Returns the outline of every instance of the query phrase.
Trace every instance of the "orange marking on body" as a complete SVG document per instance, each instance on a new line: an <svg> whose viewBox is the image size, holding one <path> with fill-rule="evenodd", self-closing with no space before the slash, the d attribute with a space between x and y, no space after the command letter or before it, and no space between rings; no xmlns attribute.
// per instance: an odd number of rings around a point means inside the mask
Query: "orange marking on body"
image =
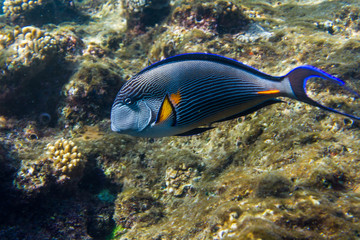
<svg viewBox="0 0 360 240"><path fill-rule="evenodd" d="M180 91L177 91L179 92L170 95L170 99L171 101L174 105L178 105L181 100L181 98Z"/></svg>
<svg viewBox="0 0 360 240"><path fill-rule="evenodd" d="M259 94L275 94L281 92L278 90L265 90L267 91L262 91L256 92Z"/></svg>
<svg viewBox="0 0 360 240"><path fill-rule="evenodd" d="M160 123L167 120L171 115L173 110L173 106L172 106L170 101L169 100L168 96L166 96L163 103L160 108L159 117L158 115L157 123Z"/></svg>

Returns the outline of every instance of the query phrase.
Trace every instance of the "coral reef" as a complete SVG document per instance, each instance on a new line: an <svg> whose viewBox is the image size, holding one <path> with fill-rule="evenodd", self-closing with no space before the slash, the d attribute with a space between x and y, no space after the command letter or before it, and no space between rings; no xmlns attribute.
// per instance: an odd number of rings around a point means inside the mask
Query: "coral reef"
<svg viewBox="0 0 360 240"><path fill-rule="evenodd" d="M360 30L360 21L359 16L360 12L360 8L356 6L344 6L339 9L336 11L335 18L331 20L327 20L322 22L316 22L315 25L318 28L328 32L330 34L340 34L344 33L349 37L354 34Z"/></svg>
<svg viewBox="0 0 360 240"><path fill-rule="evenodd" d="M21 68L27 67L29 70L34 71L36 65L38 65L38 69L42 69L46 63L51 59L58 50L57 42L54 36L35 27L29 26L21 28L17 26L12 32L10 31L4 32L0 34L1 43L0 45L1 49L7 49L8 53L5 53L6 58L2 60L4 61L2 66L7 68L3 70L5 70L5 77L13 73L7 73L15 70L20 71Z"/></svg>
<svg viewBox="0 0 360 240"><path fill-rule="evenodd" d="M117 224L129 229L135 225L147 225L145 226L153 225L161 219L163 215L162 211L161 204L154 199L150 193L144 191L140 191L135 189L130 189L121 193L120 193L115 203L115 208L114 219Z"/></svg>
<svg viewBox="0 0 360 240"><path fill-rule="evenodd" d="M215 31L220 34L229 33L233 34L238 32L246 28L250 21L248 17L244 13L241 7L236 4L232 2L226 1L219 1L217 2L203 2L192 5L188 4L186 5L178 6L173 12L171 17L171 21L184 27L189 28L193 28L206 29L211 31Z"/></svg>
<svg viewBox="0 0 360 240"><path fill-rule="evenodd" d="M144 31L147 26L153 26L157 23L159 23L169 14L170 10L170 0L144 0L146 1L138 0L122 0L125 11L125 15L127 20L127 26L130 30L136 28L137 31Z"/></svg>
<svg viewBox="0 0 360 240"><path fill-rule="evenodd" d="M174 169L170 167L166 170L165 178L166 188L167 193L174 195L176 197L180 197L186 195L184 194L195 195L196 191L193 186L192 181L198 181L199 179L199 174L197 170L186 166L187 165L183 165L178 168L179 169Z"/></svg>
<svg viewBox="0 0 360 240"><path fill-rule="evenodd" d="M12 23L16 23L21 25L25 25L29 23L40 25L51 22L52 23L57 23L62 22L67 20L78 21L83 21L88 18L86 15L79 11L75 7L74 1L58 0L5 0L3 2L2 9L4 14Z"/></svg>
<svg viewBox="0 0 360 240"><path fill-rule="evenodd" d="M25 192L28 197L32 197L37 195L41 193L45 194L49 191L51 179L51 162L47 159L43 159L33 162L29 162L23 163L17 175L15 183L17 188Z"/></svg>
<svg viewBox="0 0 360 240"><path fill-rule="evenodd" d="M180 53L193 52L209 52L233 58L273 75L283 75L299 65L314 65L344 80L354 89L359 89L360 67L359 2L355 0L337 1L282 0L278 1L205 1L201 0L155 1L124 0L120 1L32 1L15 1L5 0L3 8L5 13L0 32L1 69L0 76L0 239L358 239L360 226L359 195L360 191L359 122L291 100L267 107L243 117L214 125L214 129L197 136L154 139L141 139L110 132L110 111L115 95L126 80L151 63ZM333 87L315 81L306 85L308 94L332 107L338 107L352 113L359 113L359 100L345 95L345 91L333 93ZM88 16L89 21L82 21L80 12ZM57 25L48 22L62 23Z"/></svg>
<svg viewBox="0 0 360 240"><path fill-rule="evenodd" d="M110 114L110 109L106 109L112 102L117 93L118 89L124 84L122 77L122 69L117 66L114 62L106 58L102 61L98 60L96 62L94 56L87 56L90 58L83 60L78 69L73 75L68 83L64 86L63 90L65 98L63 102L63 106L60 113L62 120L67 124L75 125L81 122L89 124L93 123ZM84 54L94 54L98 55L99 51L92 52L91 47L86 50Z"/></svg>
<svg viewBox="0 0 360 240"><path fill-rule="evenodd" d="M3 4L3 12L4 12L6 16L13 16L18 14L22 14L28 11L47 3L51 1L47 0L38 0L32 1L24 0L5 0Z"/></svg>
<svg viewBox="0 0 360 240"><path fill-rule="evenodd" d="M22 89L26 88L31 89L37 85L36 80L32 82L31 81L35 76L51 66L55 58L60 55L58 42L55 36L47 32L35 27L29 26L21 28L19 26L0 32L1 63L0 84L1 82L0 93L0 101L1 103L0 112L5 113L14 112L16 99L29 98L30 93L23 93Z"/></svg>
<svg viewBox="0 0 360 240"><path fill-rule="evenodd" d="M49 143L44 150L46 150L45 155L34 161L24 161L17 175L15 182L18 189L20 189L26 193L28 197L33 197L39 194L45 195L54 187L60 185L62 189L68 190L76 188L77 184L82 177L86 161L77 147L74 142L63 139L59 139L53 144Z"/></svg>

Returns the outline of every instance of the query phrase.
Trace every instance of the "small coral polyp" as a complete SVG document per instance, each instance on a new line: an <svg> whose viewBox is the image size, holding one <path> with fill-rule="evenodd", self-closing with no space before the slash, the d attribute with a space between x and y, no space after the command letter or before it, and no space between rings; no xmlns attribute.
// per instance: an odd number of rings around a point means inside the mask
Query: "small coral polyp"
<svg viewBox="0 0 360 240"><path fill-rule="evenodd" d="M47 152L49 159L53 160L54 168L55 172L62 175L71 176L81 175L84 167L83 161L81 159L82 156L74 142L70 140L70 141L63 139L59 139L53 144L48 143L47 148Z"/></svg>

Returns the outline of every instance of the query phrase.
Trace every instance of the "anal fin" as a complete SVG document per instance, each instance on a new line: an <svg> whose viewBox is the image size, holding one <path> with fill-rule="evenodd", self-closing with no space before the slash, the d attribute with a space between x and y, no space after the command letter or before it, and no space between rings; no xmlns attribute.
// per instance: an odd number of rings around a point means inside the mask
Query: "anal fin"
<svg viewBox="0 0 360 240"><path fill-rule="evenodd" d="M284 102L284 101L277 99L269 99L253 107L241 112L231 116L225 118L217 121L215 122L221 122L230 120L238 118L242 116L244 116L252 113L255 112L260 109L267 106L277 103Z"/></svg>
<svg viewBox="0 0 360 240"><path fill-rule="evenodd" d="M186 132L179 134L175 135L178 136L189 136L199 134L205 132L205 131L213 129L215 127L205 127L201 128L196 128Z"/></svg>

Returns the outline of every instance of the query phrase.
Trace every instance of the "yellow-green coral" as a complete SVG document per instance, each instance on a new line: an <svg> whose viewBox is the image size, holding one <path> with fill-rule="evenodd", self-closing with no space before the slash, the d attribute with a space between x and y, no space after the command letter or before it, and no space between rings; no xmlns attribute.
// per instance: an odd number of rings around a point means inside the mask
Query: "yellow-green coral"
<svg viewBox="0 0 360 240"><path fill-rule="evenodd" d="M54 168L55 172L60 173L60 175L65 175L70 177L73 176L82 176L83 171L84 167L84 163L81 152L79 152L78 148L73 141L69 141L64 139L59 139L53 144L48 143L47 147L47 154L49 158L53 160Z"/></svg>
<svg viewBox="0 0 360 240"><path fill-rule="evenodd" d="M39 62L35 60L46 61L49 56L56 52L57 48L57 42L55 38L50 34L45 32L38 28L31 26L27 26L22 28L16 26L13 31L7 32L0 32L0 45L1 49L6 49L12 53L7 57L6 61L8 70L14 68L16 69L22 66L30 66L34 61Z"/></svg>
<svg viewBox="0 0 360 240"><path fill-rule="evenodd" d="M42 5L50 1L48 0L5 0L3 4L3 12L4 12L6 16L12 16L16 15L21 14L28 11L33 9L38 6Z"/></svg>

